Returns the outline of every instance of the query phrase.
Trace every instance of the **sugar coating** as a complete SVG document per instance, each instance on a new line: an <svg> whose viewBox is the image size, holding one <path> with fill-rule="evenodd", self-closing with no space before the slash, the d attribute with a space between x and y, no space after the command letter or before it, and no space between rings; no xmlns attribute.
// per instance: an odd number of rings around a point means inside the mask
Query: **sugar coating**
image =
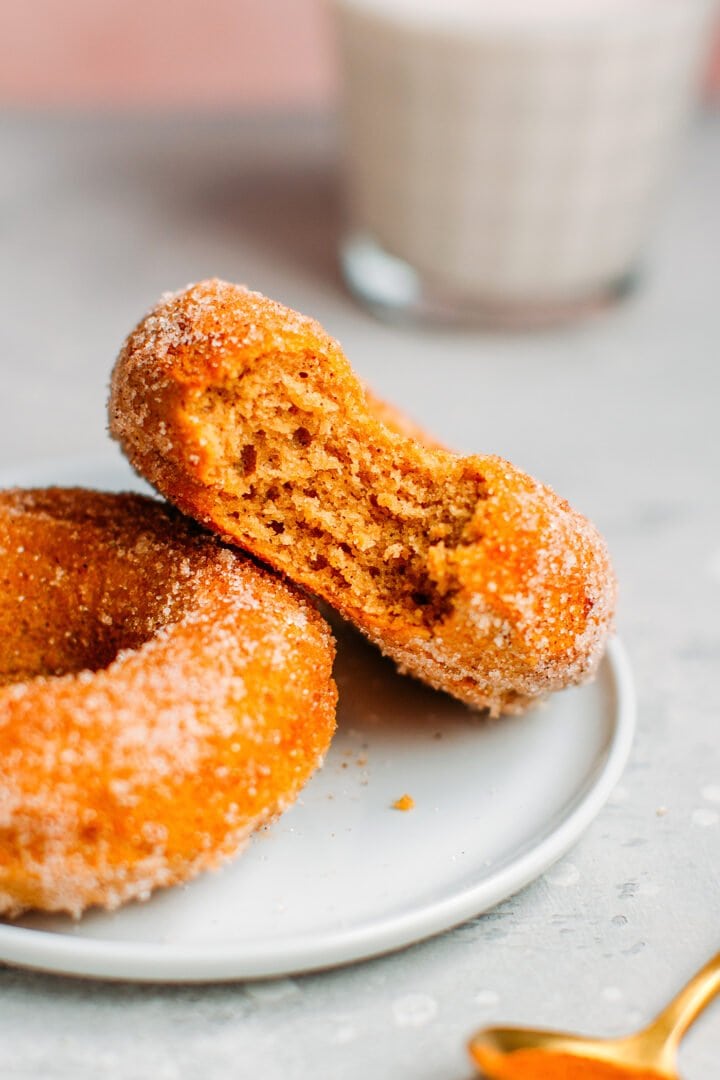
<svg viewBox="0 0 720 1080"><path fill-rule="evenodd" d="M616 586L605 543L593 525L548 488L495 456L458 457L425 437L396 412L367 396L339 347L316 322L244 288L213 280L165 296L127 339L114 369L110 409L111 431L137 470L181 509L327 601L364 632L407 673L491 713L520 712L548 693L592 677L612 627Z"/></svg>
<svg viewBox="0 0 720 1080"><path fill-rule="evenodd" d="M111 908L130 899L145 899L154 888L181 881L236 854L256 827L287 807L322 759L334 729L336 690L330 674L335 647L326 624L304 596L154 499L68 489L0 492L0 913L12 916L29 907L78 914L91 903Z"/></svg>

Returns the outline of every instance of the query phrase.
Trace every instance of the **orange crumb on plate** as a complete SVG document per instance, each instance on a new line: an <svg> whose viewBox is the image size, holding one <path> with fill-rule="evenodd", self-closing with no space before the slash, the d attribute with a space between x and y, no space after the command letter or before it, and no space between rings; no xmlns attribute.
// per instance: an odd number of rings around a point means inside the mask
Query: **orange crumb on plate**
<svg viewBox="0 0 720 1080"><path fill-rule="evenodd" d="M394 809L402 811L407 811L412 810L415 806L415 801L410 795L405 793L392 804Z"/></svg>

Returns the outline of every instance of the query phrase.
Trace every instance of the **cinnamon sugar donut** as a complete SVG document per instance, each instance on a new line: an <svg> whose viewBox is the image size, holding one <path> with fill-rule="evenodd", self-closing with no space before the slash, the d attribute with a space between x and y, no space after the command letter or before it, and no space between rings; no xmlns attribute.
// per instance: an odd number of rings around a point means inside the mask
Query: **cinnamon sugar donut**
<svg viewBox="0 0 720 1080"><path fill-rule="evenodd" d="M145 898L154 888L182 881L238 852L252 831L288 806L323 757L333 733L336 693L330 672L335 647L325 621L298 592L152 498L66 489L0 492L0 913L12 916L27 908L78 914L90 904L113 908L128 900Z"/></svg>
<svg viewBox="0 0 720 1080"><path fill-rule="evenodd" d="M615 584L605 544L594 527L555 493L495 455L461 457L408 436L393 411L377 415L339 347L316 322L239 286L209 280L164 298L130 335L113 370L110 429L137 470L181 509L326 600L408 672L474 706L516 713L551 691L585 680L596 668L613 620Z"/></svg>

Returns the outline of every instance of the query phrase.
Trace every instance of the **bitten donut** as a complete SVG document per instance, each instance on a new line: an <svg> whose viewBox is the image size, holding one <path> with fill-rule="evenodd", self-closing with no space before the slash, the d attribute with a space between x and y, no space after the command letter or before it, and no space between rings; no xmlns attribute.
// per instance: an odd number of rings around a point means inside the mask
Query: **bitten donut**
<svg viewBox="0 0 720 1080"><path fill-rule="evenodd" d="M339 347L317 323L242 287L210 280L165 297L129 336L114 368L111 399L111 430L135 468L181 509L326 600L408 672L474 706L516 713L550 691L584 680L595 670L612 623L615 585L606 547L595 528L554 492L494 455L462 457L403 435L394 413L386 414L396 431L381 421Z"/></svg>
<svg viewBox="0 0 720 1080"><path fill-rule="evenodd" d="M112 908L131 899L145 899L151 890L185 880L237 853L253 830L287 807L322 759L334 730L336 691L330 672L335 648L325 621L297 591L152 498L68 489L0 492L0 913L11 916L29 908L78 914L91 904Z"/></svg>

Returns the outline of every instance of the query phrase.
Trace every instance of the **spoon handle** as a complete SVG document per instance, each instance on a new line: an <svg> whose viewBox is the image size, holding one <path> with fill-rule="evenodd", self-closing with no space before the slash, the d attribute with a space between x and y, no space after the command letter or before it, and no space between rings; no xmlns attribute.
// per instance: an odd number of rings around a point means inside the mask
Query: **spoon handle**
<svg viewBox="0 0 720 1080"><path fill-rule="evenodd" d="M720 990L720 952L700 970L655 1019L651 1025L652 1030L667 1047L677 1047L683 1035L698 1016Z"/></svg>

